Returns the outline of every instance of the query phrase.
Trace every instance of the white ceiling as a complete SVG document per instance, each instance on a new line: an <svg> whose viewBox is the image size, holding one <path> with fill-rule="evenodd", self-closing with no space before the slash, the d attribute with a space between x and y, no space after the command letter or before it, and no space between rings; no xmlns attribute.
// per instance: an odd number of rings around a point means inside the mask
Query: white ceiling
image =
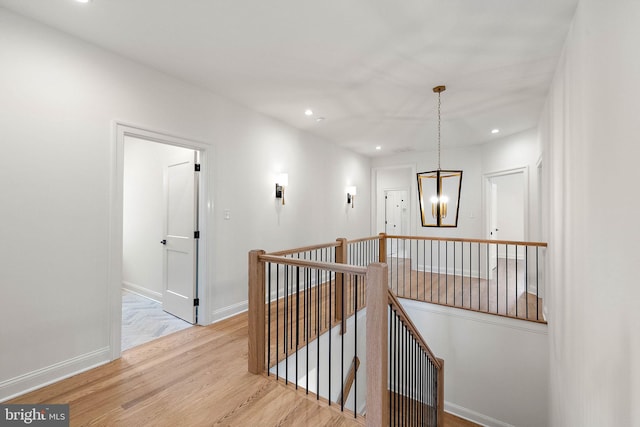
<svg viewBox="0 0 640 427"><path fill-rule="evenodd" d="M442 94L442 146L460 146L490 141L492 128L501 128L500 137L535 127L578 0L325 0L313 2L306 0L95 0L85 5L72 0L0 0L0 5L232 99L293 126L323 136L337 144L367 155L436 148L436 97L431 88L444 83L448 90ZM307 107L326 119L320 122L303 114ZM384 148L376 153L376 144Z"/></svg>

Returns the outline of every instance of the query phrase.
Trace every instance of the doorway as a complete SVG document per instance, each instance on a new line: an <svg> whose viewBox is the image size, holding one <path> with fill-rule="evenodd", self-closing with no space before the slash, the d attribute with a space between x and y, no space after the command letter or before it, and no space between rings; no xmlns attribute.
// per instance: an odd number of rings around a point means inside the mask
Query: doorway
<svg viewBox="0 0 640 427"><path fill-rule="evenodd" d="M486 199L487 239L497 240L523 241L526 237L527 200L525 174L521 169L486 175L485 177Z"/></svg>
<svg viewBox="0 0 640 427"><path fill-rule="evenodd" d="M115 122L113 168L111 192L111 211L109 287L109 299L111 318L111 359L119 358L122 350L130 345L123 341L123 332L128 322L140 326L142 313L131 315L124 303L136 306L146 305L150 313L153 307L152 323L163 319L172 322L152 327L151 335L170 332L199 323L206 323L206 316L197 316L206 305L206 230L205 204L209 203L206 166L211 152L208 145ZM131 317L125 319L123 314Z"/></svg>
<svg viewBox="0 0 640 427"><path fill-rule="evenodd" d="M197 307L193 306L197 273L195 258L197 243L193 233L197 228L197 186L198 174L194 172L198 154L196 150L156 142L133 136L124 136L123 237L122 282L123 286L122 325L122 349L124 350L185 328L196 322Z"/></svg>
<svg viewBox="0 0 640 427"><path fill-rule="evenodd" d="M486 233L487 240L506 241L525 241L528 236L528 177L527 168L523 167L488 174L484 174ZM491 279L494 275L494 271L499 264L505 266L519 262L513 249L509 251L508 245L496 245L496 250L489 251L489 275ZM522 252L517 257L522 258Z"/></svg>

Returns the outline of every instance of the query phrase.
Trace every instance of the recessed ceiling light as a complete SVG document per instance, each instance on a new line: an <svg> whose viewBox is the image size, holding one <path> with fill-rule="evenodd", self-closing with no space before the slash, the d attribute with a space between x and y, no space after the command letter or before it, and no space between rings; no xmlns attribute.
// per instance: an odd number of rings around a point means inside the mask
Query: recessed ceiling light
<svg viewBox="0 0 640 427"><path fill-rule="evenodd" d="M88 3L92 0L76 0L77 2L82 3Z"/></svg>
<svg viewBox="0 0 640 427"><path fill-rule="evenodd" d="M304 113L307 116L311 116L313 115L313 111L310 109L306 109Z"/></svg>
<svg viewBox="0 0 640 427"><path fill-rule="evenodd" d="M325 117L317 117L316 120L317 122L321 122L321 121L325 120Z"/></svg>
<svg viewBox="0 0 640 427"><path fill-rule="evenodd" d="M376 146L375 149L379 151L383 148L380 146Z"/></svg>
<svg viewBox="0 0 640 427"><path fill-rule="evenodd" d="M497 129L492 129L491 132L492 134L496 134L500 132L500 130L496 128Z"/></svg>

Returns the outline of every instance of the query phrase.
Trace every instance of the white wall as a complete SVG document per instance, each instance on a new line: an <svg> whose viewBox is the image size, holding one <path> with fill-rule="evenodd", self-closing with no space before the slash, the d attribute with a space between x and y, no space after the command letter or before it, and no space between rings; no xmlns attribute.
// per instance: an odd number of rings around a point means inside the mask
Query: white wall
<svg viewBox="0 0 640 427"><path fill-rule="evenodd" d="M547 326L513 319L500 318L490 315L426 304L402 299L402 304L434 354L445 361L445 410L484 425L495 426L541 427L547 425L548 403L548 343Z"/></svg>
<svg viewBox="0 0 640 427"><path fill-rule="evenodd" d="M526 171L527 178L526 187L528 211L528 221L525 227L525 239L529 241L543 241L539 227L539 196L538 163L541 158L541 149L539 143L539 137L536 129L531 130L505 137L483 145L482 159L483 169L483 174L492 174L518 168Z"/></svg>
<svg viewBox="0 0 640 427"><path fill-rule="evenodd" d="M232 314L247 307L247 251L256 248L272 250L336 239L366 236L370 231L369 160L277 122L205 91L8 12L0 8L0 94L0 121L2 152L0 159L0 193L4 199L0 215L0 282L2 286L0 318L0 399L109 359L110 314L108 298L110 182L113 171L114 119L211 145L213 156L210 185L207 246L209 278L207 293L210 299L205 316L212 320ZM275 204L273 175L279 168L290 173L286 207ZM354 210L346 205L345 185L358 185L358 204ZM231 220L224 220L223 209L230 209Z"/></svg>
<svg viewBox="0 0 640 427"><path fill-rule="evenodd" d="M549 237L548 298L550 341L551 426L639 426L640 422L640 338L637 327L640 323L638 274L640 230L637 219L640 203L636 194L637 164L640 157L640 121L637 116L640 109L640 56L636 54L640 32L640 2L627 0L608 2L581 0L540 122L540 132L544 149L546 196L547 214L544 227Z"/></svg>
<svg viewBox="0 0 640 427"><path fill-rule="evenodd" d="M131 137L126 137L124 147L123 225L123 260L122 275L123 287L155 300L162 302L163 282L163 246L159 243L165 236L164 222L166 210L164 188L164 171L173 153L192 150Z"/></svg>

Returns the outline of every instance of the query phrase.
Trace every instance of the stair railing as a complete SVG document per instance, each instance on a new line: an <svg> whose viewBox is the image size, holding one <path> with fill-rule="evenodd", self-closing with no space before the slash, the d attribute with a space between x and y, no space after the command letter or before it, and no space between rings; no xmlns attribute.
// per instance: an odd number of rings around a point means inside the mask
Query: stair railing
<svg viewBox="0 0 640 427"><path fill-rule="evenodd" d="M389 265L390 287L398 297L513 318L545 323L543 312L544 276L543 271L547 244L540 242L401 236L380 234L381 258Z"/></svg>
<svg viewBox="0 0 640 427"><path fill-rule="evenodd" d="M364 312L358 314L366 305L365 283L367 270L363 267L298 258L296 254L276 255L267 254L262 251L251 251L249 257L249 372L271 376L324 402L358 418L364 404L365 390L363 386L364 373L355 371L350 393L344 392L352 359L366 357L363 340L364 334Z"/></svg>
<svg viewBox="0 0 640 427"><path fill-rule="evenodd" d="M284 255L270 255L261 250L249 253L249 372L272 375L279 381L306 392L356 418L361 418L366 410L366 425L441 425L438 407L443 401L442 361L435 359L395 297L390 293L388 268L385 264L373 263L366 268L347 264L309 260L289 252ZM353 361L362 359L367 369L359 373L356 364L351 381L349 367ZM341 293L340 308L335 304L337 293ZM334 248L347 247L347 242L343 241ZM338 277L342 277L342 287L338 286ZM361 342L364 335L367 339L363 347Z"/></svg>

